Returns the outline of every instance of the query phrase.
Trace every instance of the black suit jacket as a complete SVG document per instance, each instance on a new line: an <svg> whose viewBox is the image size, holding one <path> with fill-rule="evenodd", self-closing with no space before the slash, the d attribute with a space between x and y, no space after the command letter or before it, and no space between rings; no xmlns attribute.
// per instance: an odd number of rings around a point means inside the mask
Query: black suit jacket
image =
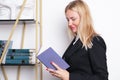
<svg viewBox="0 0 120 80"><path fill-rule="evenodd" d="M107 62L106 59L106 45L102 37L98 36L97 36L93 38L92 42L93 44L92 48L87 50L83 47L82 48L82 43L79 38L76 43L73 46L73 43L75 39L72 42L66 51L63 56L63 58L70 66L67 70L69 71L70 75L70 76L69 80L108 80Z"/></svg>

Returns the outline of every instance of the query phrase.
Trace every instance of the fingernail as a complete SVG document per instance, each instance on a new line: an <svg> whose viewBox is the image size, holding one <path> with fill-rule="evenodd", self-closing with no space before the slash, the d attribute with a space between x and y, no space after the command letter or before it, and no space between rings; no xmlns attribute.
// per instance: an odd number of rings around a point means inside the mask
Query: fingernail
<svg viewBox="0 0 120 80"><path fill-rule="evenodd" d="M53 62L50 62L51 65Z"/></svg>

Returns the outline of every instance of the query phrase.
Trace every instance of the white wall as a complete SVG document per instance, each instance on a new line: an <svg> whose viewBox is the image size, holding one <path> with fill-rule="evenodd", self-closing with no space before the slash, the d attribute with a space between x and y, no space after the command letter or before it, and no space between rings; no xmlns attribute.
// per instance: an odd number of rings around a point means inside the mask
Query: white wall
<svg viewBox="0 0 120 80"><path fill-rule="evenodd" d="M119 0L85 0L88 4L90 8L91 12L94 22L95 28L104 38L106 42L107 46L107 56L108 66L109 76L109 80L120 80L120 75L119 77L120 71L120 66L119 59L120 61L119 55L120 57L119 50L120 39L118 35L119 34L120 34L119 28L120 24L119 24L120 18L119 13L120 15L120 8L119 10L120 5L119 4ZM50 46L54 48L56 51L57 52L61 54L59 54L61 57L68 46L70 42L69 38L68 40L67 29L67 24L64 13L64 9L67 4L73 0L43 0L43 49L44 49ZM21 78L21 80L34 80L35 75L34 74L34 67L22 67ZM11 27L10 26L12 25L5 25L5 26L0 24L0 39L7 39L9 31L10 31ZM16 73L17 67L15 66L7 66L6 68L8 76L11 77L9 80L16 80L15 75L16 77ZM56 78L55 78L49 74L46 70L46 67L44 67L43 70L43 80L60 80ZM21 30L21 27L17 27L17 31L14 37L16 43L14 46L15 48L19 48L19 40L20 38L16 35L20 35ZM35 28L31 27L34 25L29 25L29 28L27 28L28 31L27 36L29 36L29 32L30 32ZM31 43L32 46L26 44L25 46L29 48L34 47L34 43ZM4 80L2 75L1 74L1 68L0 70L0 74L1 80ZM29 37L26 38L28 38L26 41L27 43L30 42L29 39ZM34 30L32 34L33 36L34 34ZM21 26L20 24L19 26Z"/></svg>
<svg viewBox="0 0 120 80"><path fill-rule="evenodd" d="M119 77L120 71L120 62L119 64L120 57L119 59L120 55L119 50L120 38L118 35L120 32L118 28L119 28L120 24L119 25L120 18L119 13L120 15L120 8L119 10L120 5L119 4L119 0L83 0L87 2L90 8L94 23L96 31L101 34L104 38L106 42L107 46L107 56L108 66L109 76L109 80L120 80L120 75ZM43 46L47 47L48 46L52 46L56 51L62 55L67 47L70 41L69 41L66 30L68 28L66 28L67 26L64 14L64 9L68 2L72 1L70 0L51 0L53 1L47 0L43 0ZM55 80L57 79L53 79L53 77L49 75L49 74L44 68L44 79L42 80Z"/></svg>
<svg viewBox="0 0 120 80"><path fill-rule="evenodd" d="M120 23L119 25L120 21L119 23L120 19L120 15L119 17L120 12L119 7L120 7L119 2L119 0L98 0L100 1L96 0L88 0L88 3L89 1L91 7L91 11L93 16L94 21L96 30L100 33L101 33L105 40L107 45L107 56L108 66L109 76L109 80L120 80L120 75L119 77L120 71L119 66L120 68L120 63L118 61L120 60L119 55L120 57L119 51L120 47L119 49L120 39L119 35L120 33L119 29Z"/></svg>
<svg viewBox="0 0 120 80"><path fill-rule="evenodd" d="M60 55L62 56L64 52L69 44L70 40L68 39L67 30L67 24L66 19L64 14L64 10L65 6L72 0L51 0L53 1L49 0L43 0L43 47L46 48L50 46L54 48L59 54ZM58 79L57 79L49 74L46 70L46 68L44 68L43 75L44 75L43 80L60 80Z"/></svg>

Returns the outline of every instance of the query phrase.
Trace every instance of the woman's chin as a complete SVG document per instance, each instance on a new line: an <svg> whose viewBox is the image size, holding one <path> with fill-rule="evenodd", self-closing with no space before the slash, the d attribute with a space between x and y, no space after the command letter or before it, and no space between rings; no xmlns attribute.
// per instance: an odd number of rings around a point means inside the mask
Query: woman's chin
<svg viewBox="0 0 120 80"><path fill-rule="evenodd" d="M77 29L73 28L71 28L71 31L74 33L78 32L77 31Z"/></svg>

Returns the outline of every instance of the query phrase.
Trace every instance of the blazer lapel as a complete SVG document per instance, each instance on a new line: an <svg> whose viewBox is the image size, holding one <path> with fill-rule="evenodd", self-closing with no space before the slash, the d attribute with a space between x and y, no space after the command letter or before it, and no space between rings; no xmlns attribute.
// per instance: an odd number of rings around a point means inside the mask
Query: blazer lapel
<svg viewBox="0 0 120 80"><path fill-rule="evenodd" d="M70 54L68 55L71 55L77 50L80 48L82 48L82 43L79 38L76 43L73 45L72 44L71 51L70 49L68 53Z"/></svg>
<svg viewBox="0 0 120 80"><path fill-rule="evenodd" d="M72 42L66 51L63 56L63 59L67 60L68 60L69 57L73 54L74 54L74 52L80 48L82 48L82 43L79 38L76 43L73 45L73 43L75 40L72 41ZM66 58L67 59L65 59L65 58Z"/></svg>

